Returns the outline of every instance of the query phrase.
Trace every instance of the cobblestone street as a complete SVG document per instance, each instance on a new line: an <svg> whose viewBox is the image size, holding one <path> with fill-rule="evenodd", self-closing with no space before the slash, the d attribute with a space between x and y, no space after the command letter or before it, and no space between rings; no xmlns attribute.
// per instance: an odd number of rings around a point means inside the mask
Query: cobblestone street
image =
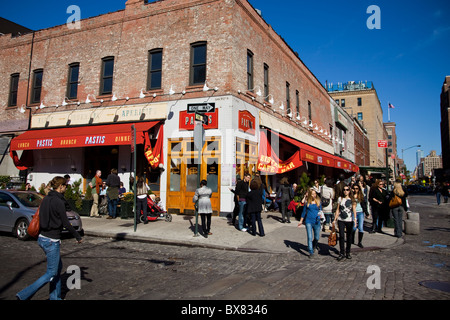
<svg viewBox="0 0 450 320"><path fill-rule="evenodd" d="M72 264L81 268L81 290L69 290L65 287L63 296L68 300L91 300L95 299L118 300L150 299L155 300L303 300L310 299L327 300L448 300L450 296L448 291L429 288L419 283L426 281L434 281L448 286L450 261L448 252L450 223L450 204L444 204L438 207L431 196L416 196L410 202L414 210L421 213L421 235L405 235L405 244L391 249L361 251L353 255L353 259L340 262L325 252L327 248L321 247L321 254L316 259L310 260L305 255L294 253L283 254L255 253L198 248L191 248L126 241L118 241L105 238L87 237L82 245L77 245L73 239L63 239L62 249L63 271ZM14 294L39 277L45 271L45 259L34 241L21 242L3 233L1 237L0 299L6 300L15 299ZM366 285L371 274L367 268L374 265L380 269L380 289L371 289ZM40 300L49 298L47 290L42 288L33 299ZM69 275L65 273L64 284Z"/></svg>

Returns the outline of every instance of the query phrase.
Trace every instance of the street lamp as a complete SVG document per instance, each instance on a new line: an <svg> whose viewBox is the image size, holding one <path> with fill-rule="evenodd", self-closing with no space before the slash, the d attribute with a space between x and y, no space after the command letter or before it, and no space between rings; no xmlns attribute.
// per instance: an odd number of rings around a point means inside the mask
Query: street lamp
<svg viewBox="0 0 450 320"><path fill-rule="evenodd" d="M420 149L421 145L415 145L404 149L402 149L402 158L404 162L404 151L417 147L419 147Z"/></svg>

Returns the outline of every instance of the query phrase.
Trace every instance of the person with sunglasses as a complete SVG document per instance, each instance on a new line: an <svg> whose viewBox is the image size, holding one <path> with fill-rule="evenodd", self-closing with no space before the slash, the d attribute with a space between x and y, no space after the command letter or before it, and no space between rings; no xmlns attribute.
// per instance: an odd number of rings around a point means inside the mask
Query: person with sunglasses
<svg viewBox="0 0 450 320"><path fill-rule="evenodd" d="M354 184L352 187L353 198L355 199L356 203L356 211L357 227L355 226L353 230L352 239L353 239L352 243L354 244L355 240L355 235L357 229L358 231L358 247L363 248L362 241L364 233L363 225L364 223L364 215L368 216L367 205L364 199L364 195L361 189L359 184Z"/></svg>
<svg viewBox="0 0 450 320"><path fill-rule="evenodd" d="M338 205L336 210L335 217L333 223L338 223L339 235L340 254L337 259L339 261L343 260L344 258L351 259L351 255L350 253L352 241L353 228L356 227L357 220L356 219L356 202L352 194L349 186L348 185L343 188L343 196L338 198Z"/></svg>
<svg viewBox="0 0 450 320"><path fill-rule="evenodd" d="M369 198L370 203L372 208L372 229L369 233L373 233L377 232L382 233L382 226L385 207L385 204L387 193L386 189L384 189L384 182L381 180L376 180L370 193Z"/></svg>

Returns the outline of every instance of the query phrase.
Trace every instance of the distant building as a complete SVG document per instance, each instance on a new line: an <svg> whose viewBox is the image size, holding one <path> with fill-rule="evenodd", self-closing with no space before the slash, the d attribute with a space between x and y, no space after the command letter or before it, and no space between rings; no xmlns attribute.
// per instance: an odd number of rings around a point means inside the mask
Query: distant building
<svg viewBox="0 0 450 320"><path fill-rule="evenodd" d="M327 83L326 88L330 95L335 101L339 105L351 116L356 118L364 127L367 131L370 147L370 160L368 166L373 167L385 167L385 150L378 147L378 140L384 140L386 135L386 131L383 125L383 113L377 93L372 82L369 81L361 82L350 81L346 83L331 84Z"/></svg>
<svg viewBox="0 0 450 320"><path fill-rule="evenodd" d="M440 125L441 131L442 158L442 162L444 171L449 170L450 172L450 125L449 127L450 119L450 89L449 91L450 83L450 76L446 76L442 88L440 99L440 103L441 121Z"/></svg>
<svg viewBox="0 0 450 320"><path fill-rule="evenodd" d="M424 177L431 177L435 175L434 170L437 169L441 169L442 167L442 157L436 154L436 151L432 150L429 155L421 159L421 161L418 167L418 174L419 178Z"/></svg>

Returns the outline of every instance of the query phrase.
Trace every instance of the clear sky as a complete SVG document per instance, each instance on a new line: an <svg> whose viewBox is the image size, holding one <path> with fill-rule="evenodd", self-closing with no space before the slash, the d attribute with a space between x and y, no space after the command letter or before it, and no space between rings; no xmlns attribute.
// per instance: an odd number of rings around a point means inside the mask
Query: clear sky
<svg viewBox="0 0 450 320"><path fill-rule="evenodd" d="M388 121L388 103L391 102L395 108L390 110L390 120L397 123L397 151L400 157L403 149L420 144L425 156L435 149L441 155L440 126L440 98L441 88L446 75L450 75L450 0L343 0L339 1L331 0L312 1L296 0L250 0L251 5L262 11L263 17L300 57L306 65L324 86L326 80L333 83L352 81L373 81L384 112L384 122ZM46 1L22 0L20 1L3 1L0 5L0 16L34 30L65 24L72 13L67 13L67 8L71 5L79 5L82 19L124 9L126 0L72 0ZM403 152L409 170L413 170L416 164L416 147ZM369 5L376 5L380 10L379 20L373 21L373 11L367 12ZM380 29L369 29L366 21L379 22Z"/></svg>

